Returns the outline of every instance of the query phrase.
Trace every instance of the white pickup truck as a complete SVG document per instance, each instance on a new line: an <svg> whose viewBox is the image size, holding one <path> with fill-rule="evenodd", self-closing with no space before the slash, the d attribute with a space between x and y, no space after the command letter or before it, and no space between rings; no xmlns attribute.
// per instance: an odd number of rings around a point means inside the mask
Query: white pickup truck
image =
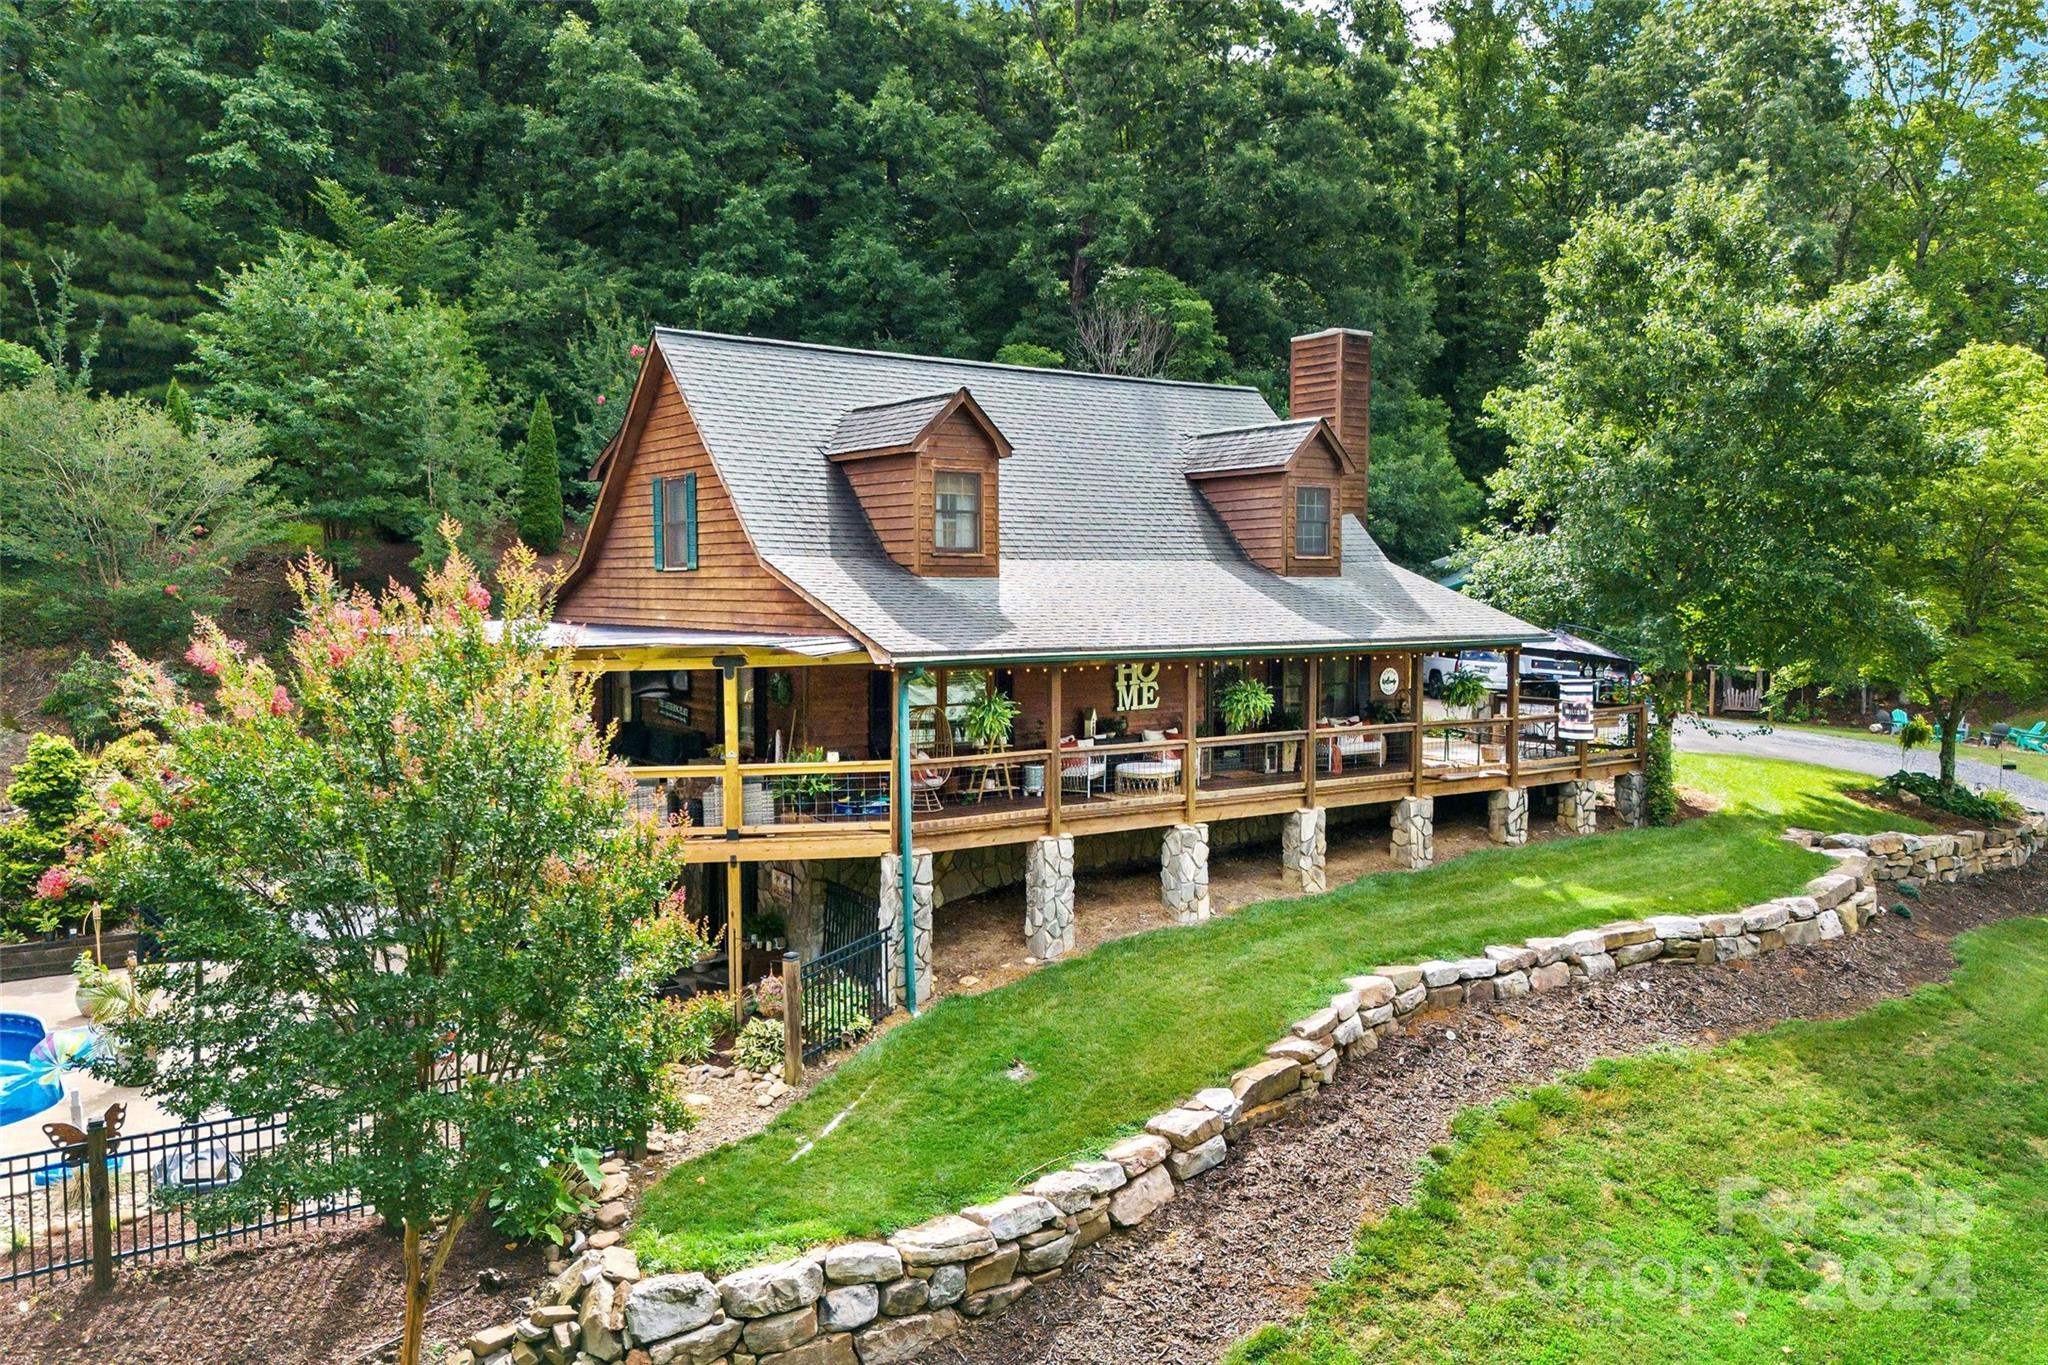
<svg viewBox="0 0 2048 1365"><path fill-rule="evenodd" d="M1475 673L1484 678L1489 690L1506 693L1509 685L1507 657L1504 651L1475 649L1461 651L1456 655L1430 655L1423 659L1425 693L1439 696L1444 682L1456 671ZM1526 653L1521 656L1522 691L1527 695L1555 697L1559 680L1587 677L1579 663Z"/></svg>

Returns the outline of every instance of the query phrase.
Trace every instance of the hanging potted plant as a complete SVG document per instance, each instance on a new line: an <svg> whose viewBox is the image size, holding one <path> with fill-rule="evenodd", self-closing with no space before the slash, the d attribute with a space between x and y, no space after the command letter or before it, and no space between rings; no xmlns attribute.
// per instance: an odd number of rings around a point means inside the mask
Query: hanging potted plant
<svg viewBox="0 0 2048 1365"><path fill-rule="evenodd" d="M1271 715L1275 704L1274 693L1264 682L1251 678L1239 677L1224 685L1217 696L1217 707L1228 731L1242 733L1263 722Z"/></svg>

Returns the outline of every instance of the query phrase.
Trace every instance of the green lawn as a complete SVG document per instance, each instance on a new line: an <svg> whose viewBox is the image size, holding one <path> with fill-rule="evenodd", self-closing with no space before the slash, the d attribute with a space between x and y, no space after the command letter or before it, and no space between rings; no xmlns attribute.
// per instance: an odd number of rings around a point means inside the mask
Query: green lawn
<svg viewBox="0 0 2048 1365"><path fill-rule="evenodd" d="M2042 781L2048 781L2048 756L2019 750L2008 744L1995 751L1973 743L1965 743L1958 748L1958 757L1972 759L1995 767L2008 759L2016 761L2015 771ZM1897 741L1890 736L1872 733L1862 728L1777 722L1775 728L1791 732L1806 732L1856 740L1883 746L1895 757L1899 751ZM1915 768L1934 772L1939 757L1931 745L1914 751L1911 761Z"/></svg>
<svg viewBox="0 0 2048 1365"><path fill-rule="evenodd" d="M1793 1023L1716 1049L1601 1063L1576 1080L1462 1116L1415 1199L1362 1233L1357 1249L1294 1325L1258 1332L1229 1356L1234 1365L1304 1365L1365 1360L1674 1361L2012 1361L2048 1359L2040 1313L2048 1272L2048 921L2027 918L1990 926L1958 941L1962 967L1954 980L1839 1023Z"/></svg>
<svg viewBox="0 0 2048 1365"><path fill-rule="evenodd" d="M1840 791L1868 778L1764 759L1681 756L1681 781L1719 794L1727 808L1686 825L1475 853L1420 874L1379 874L1313 898L1265 903L1197 928L1168 929L1116 941L993 993L947 1000L852 1058L760 1135L680 1165L646 1197L633 1243L652 1265L718 1270L833 1239L876 1235L1014 1188L1017 1181L1099 1149L1148 1116L1255 1058L1293 1020L1325 1001L1342 977L1382 962L1420 959L1641 914L1715 912L1794 891L1826 861L1774 837L1786 825L1869 831L1902 823L1849 801ZM1034 1075L1020 1084L1006 1074L1021 1060Z"/></svg>

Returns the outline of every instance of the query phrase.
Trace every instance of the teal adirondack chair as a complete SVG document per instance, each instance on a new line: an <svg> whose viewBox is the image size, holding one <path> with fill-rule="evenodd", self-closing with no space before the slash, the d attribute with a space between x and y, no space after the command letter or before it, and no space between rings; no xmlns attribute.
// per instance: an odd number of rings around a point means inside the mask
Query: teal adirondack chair
<svg viewBox="0 0 2048 1365"><path fill-rule="evenodd" d="M1966 720L1958 724L1957 743L1966 743L1970 735L1970 729ZM1943 732L1944 728L1939 722L1933 726L1936 745L1943 741Z"/></svg>
<svg viewBox="0 0 2048 1365"><path fill-rule="evenodd" d="M2021 749L2030 752L2048 754L2048 720L2041 720L2028 730L2013 729L2007 739Z"/></svg>
<svg viewBox="0 0 2048 1365"><path fill-rule="evenodd" d="M1890 727L1887 733L1896 734L1908 723L1909 717L1905 711L1894 708L1890 714Z"/></svg>

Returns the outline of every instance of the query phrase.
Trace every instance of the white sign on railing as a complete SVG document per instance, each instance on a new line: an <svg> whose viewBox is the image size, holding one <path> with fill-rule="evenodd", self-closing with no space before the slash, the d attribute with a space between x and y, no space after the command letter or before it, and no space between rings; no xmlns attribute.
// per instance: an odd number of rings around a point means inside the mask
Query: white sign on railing
<svg viewBox="0 0 2048 1365"><path fill-rule="evenodd" d="M1561 740L1591 740L1595 737L1594 714L1594 683L1590 681L1560 681L1558 735Z"/></svg>

